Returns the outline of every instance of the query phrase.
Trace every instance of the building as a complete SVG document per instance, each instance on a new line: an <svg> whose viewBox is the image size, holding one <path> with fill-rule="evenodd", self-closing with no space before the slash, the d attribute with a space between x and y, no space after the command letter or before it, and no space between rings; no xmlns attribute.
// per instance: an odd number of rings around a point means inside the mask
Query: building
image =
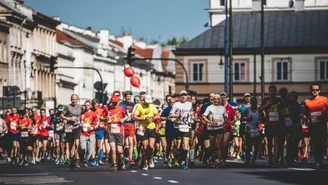
<svg viewBox="0 0 328 185"><path fill-rule="evenodd" d="M285 87L292 91L297 91L299 94L299 100L302 100L310 95L309 90L310 83L319 82L323 85L322 93L327 95L328 83L327 69L328 61L328 40L326 35L328 34L328 9L317 10L307 10L296 12L289 10L269 11L265 11L264 15L265 49L265 67L265 95L268 95L268 86L272 84L277 85L278 88ZM223 21L202 33L180 47L174 52L178 59L183 62L184 66L187 70L190 83L190 89L197 92L199 97L205 97L210 92L219 92L224 91L224 69L219 65L224 55L224 30L225 22ZM260 52L260 14L249 11L234 11L233 16L233 66L231 66L234 73L226 75L233 75L233 93L234 101L238 101L242 100L244 92L249 92L259 97L261 86L259 77L261 73ZM184 76L180 75L176 75L176 89L178 91L184 88L185 80ZM176 65L176 74L183 74L182 68Z"/></svg>
<svg viewBox="0 0 328 185"><path fill-rule="evenodd" d="M2 89L3 91L3 86L6 86L8 82L9 77L9 73L8 68L9 60L8 55L9 57L8 48L9 42L8 36L9 38L9 33L10 25L5 22L0 20L0 97L3 97L4 95Z"/></svg>
<svg viewBox="0 0 328 185"><path fill-rule="evenodd" d="M263 0L265 6L264 7L265 11L289 11L287 10L294 11L311 10L324 9L328 9L328 0ZM210 15L210 24L208 25L214 26L220 23L225 20L225 3L230 1L228 0L209 0L209 4L210 4L209 8L205 9ZM233 11L243 11L241 12L249 11L247 12L256 11L260 11L261 7L261 0L232 0L232 7ZM229 2L228 6L229 8Z"/></svg>

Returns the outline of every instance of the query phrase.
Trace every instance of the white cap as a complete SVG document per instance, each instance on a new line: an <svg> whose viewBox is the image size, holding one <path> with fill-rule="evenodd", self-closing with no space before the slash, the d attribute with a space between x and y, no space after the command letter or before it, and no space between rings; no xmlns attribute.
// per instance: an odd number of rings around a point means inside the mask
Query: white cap
<svg viewBox="0 0 328 185"><path fill-rule="evenodd" d="M244 97L249 96L251 96L250 93L246 93L245 92Z"/></svg>
<svg viewBox="0 0 328 185"><path fill-rule="evenodd" d="M226 96L228 95L224 92L222 92L221 91L220 96Z"/></svg>
<svg viewBox="0 0 328 185"><path fill-rule="evenodd" d="M145 95L144 101L146 102L144 103L152 103L153 101L152 102L152 97L149 95Z"/></svg>
<svg viewBox="0 0 328 185"><path fill-rule="evenodd" d="M183 90L181 91L180 91L179 95L186 94L188 94L187 91Z"/></svg>

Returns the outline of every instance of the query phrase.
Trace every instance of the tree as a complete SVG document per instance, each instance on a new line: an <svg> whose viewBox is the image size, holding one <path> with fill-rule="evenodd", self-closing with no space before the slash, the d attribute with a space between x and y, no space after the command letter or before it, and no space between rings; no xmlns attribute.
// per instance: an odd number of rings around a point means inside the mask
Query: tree
<svg viewBox="0 0 328 185"><path fill-rule="evenodd" d="M185 43L188 42L188 38L183 36L184 37L182 37L179 39L175 38L177 37L172 37L172 38L167 40L166 42L161 44L163 47L168 46L173 46L177 47L180 46Z"/></svg>

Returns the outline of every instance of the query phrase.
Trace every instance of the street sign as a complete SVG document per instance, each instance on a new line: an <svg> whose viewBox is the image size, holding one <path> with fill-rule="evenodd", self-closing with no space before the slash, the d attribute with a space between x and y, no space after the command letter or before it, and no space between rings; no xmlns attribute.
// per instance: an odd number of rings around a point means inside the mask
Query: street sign
<svg viewBox="0 0 328 185"><path fill-rule="evenodd" d="M14 101L13 97L0 97L0 109L12 109L10 108L14 107L20 108L21 104L21 100L20 97L16 97L15 100L15 106L14 105Z"/></svg>

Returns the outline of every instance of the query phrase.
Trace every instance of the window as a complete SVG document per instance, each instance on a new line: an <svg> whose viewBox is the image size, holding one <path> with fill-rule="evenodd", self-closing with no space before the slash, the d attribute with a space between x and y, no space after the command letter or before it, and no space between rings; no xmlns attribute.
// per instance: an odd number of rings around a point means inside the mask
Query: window
<svg viewBox="0 0 328 185"><path fill-rule="evenodd" d="M204 82L204 71L205 63L203 62L194 62L190 63L192 64L192 81L195 82Z"/></svg>
<svg viewBox="0 0 328 185"><path fill-rule="evenodd" d="M233 71L234 69L233 75L234 73L234 81L244 82L247 81L247 77L246 75L247 73L246 62L234 62L234 67Z"/></svg>
<svg viewBox="0 0 328 185"><path fill-rule="evenodd" d="M318 64L319 66L318 65L319 78L317 79L322 80L328 80L328 59L322 59L320 60L319 60Z"/></svg>
<svg viewBox="0 0 328 185"><path fill-rule="evenodd" d="M279 81L288 81L289 79L289 60L278 60L274 63L276 63L276 80Z"/></svg>
<svg viewBox="0 0 328 185"><path fill-rule="evenodd" d="M225 6L225 1L227 0L220 0L220 4L221 6Z"/></svg>

